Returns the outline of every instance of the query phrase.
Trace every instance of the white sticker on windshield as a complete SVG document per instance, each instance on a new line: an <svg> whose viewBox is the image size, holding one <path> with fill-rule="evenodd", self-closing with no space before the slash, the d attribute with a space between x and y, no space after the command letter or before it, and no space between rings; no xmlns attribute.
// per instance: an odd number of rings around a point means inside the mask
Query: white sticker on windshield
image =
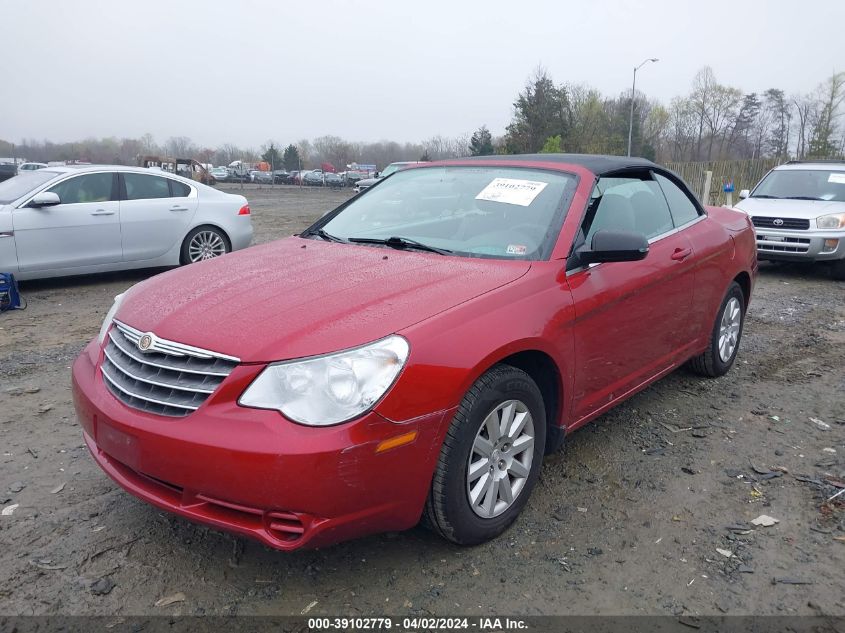
<svg viewBox="0 0 845 633"><path fill-rule="evenodd" d="M505 178L495 178L474 198L478 200L484 200L522 206L529 206L533 201L548 184L544 182Z"/></svg>
<svg viewBox="0 0 845 633"><path fill-rule="evenodd" d="M838 173L834 172L829 175L828 182L839 184L845 184L845 173Z"/></svg>

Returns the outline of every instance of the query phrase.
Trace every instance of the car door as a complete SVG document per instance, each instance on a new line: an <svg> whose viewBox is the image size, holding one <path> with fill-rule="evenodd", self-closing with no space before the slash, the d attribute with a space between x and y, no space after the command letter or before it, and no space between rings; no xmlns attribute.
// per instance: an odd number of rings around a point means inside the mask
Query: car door
<svg viewBox="0 0 845 633"><path fill-rule="evenodd" d="M606 262L583 268L572 257L567 276L573 299L576 317L574 327L576 371L573 395L573 419L575 424L602 411L613 402L674 365L683 347L687 346L685 324L693 300L694 278L690 261L692 247L687 237L676 232L665 197L649 171L599 179L583 219L578 240L588 246L594 234L600 229L632 231L644 234L649 239L649 253L643 260L631 262Z"/></svg>
<svg viewBox="0 0 845 633"><path fill-rule="evenodd" d="M153 259L160 257L182 242L198 205L197 189L183 181L158 175L132 172L120 172L121 198L120 202L124 260L128 262Z"/></svg>
<svg viewBox="0 0 845 633"><path fill-rule="evenodd" d="M682 182L678 182L668 174L655 173L654 178L658 183L668 203L676 229L691 241L692 253L686 261L691 264L694 280L693 308L685 321L685 336L692 340L699 339L703 336L709 336L715 314L705 309L709 307L714 310L719 306L726 290L724 285L723 254L726 249L733 248L733 244L725 241L723 229L720 224L709 221L702 207Z"/></svg>
<svg viewBox="0 0 845 633"><path fill-rule="evenodd" d="M12 216L20 272L40 271L119 263L122 259L120 220L116 173L103 171L72 176L45 190L59 195L60 205L35 207L26 204L14 209Z"/></svg>
<svg viewBox="0 0 845 633"><path fill-rule="evenodd" d="M12 220L12 207L0 205L0 272L18 273L18 266L13 227Z"/></svg>

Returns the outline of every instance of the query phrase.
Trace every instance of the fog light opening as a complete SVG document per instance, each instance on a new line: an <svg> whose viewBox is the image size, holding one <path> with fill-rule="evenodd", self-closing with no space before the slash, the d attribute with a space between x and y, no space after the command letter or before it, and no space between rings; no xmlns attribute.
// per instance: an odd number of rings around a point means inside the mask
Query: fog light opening
<svg viewBox="0 0 845 633"><path fill-rule="evenodd" d="M824 242L823 247L821 252L826 253L835 251L838 247L839 241L838 239L825 239Z"/></svg>

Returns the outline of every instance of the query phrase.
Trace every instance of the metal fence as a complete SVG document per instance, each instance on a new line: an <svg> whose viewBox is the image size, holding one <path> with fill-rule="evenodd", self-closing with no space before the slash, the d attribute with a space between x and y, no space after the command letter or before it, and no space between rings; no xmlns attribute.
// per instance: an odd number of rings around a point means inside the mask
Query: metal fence
<svg viewBox="0 0 845 633"><path fill-rule="evenodd" d="M726 202L725 183L732 181L735 189L732 202L737 203L739 190L753 188L768 171L783 161L774 157L757 159L696 162L666 162L665 166L681 176L704 204L715 205L721 205ZM709 194L704 191L707 186L707 171L712 173L709 185Z"/></svg>

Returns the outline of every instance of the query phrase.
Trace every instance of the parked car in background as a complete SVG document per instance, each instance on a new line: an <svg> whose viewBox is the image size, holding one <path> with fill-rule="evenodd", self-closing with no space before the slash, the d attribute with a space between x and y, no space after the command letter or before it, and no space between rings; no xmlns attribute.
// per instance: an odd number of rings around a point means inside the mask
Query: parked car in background
<svg viewBox="0 0 845 633"><path fill-rule="evenodd" d="M223 167L215 167L210 170L210 175L218 182L227 182L229 179L229 172L227 168Z"/></svg>
<svg viewBox="0 0 845 633"><path fill-rule="evenodd" d="M755 228L758 258L762 260L822 263L830 266L834 279L845 280L845 161L806 162L792 161L770 171L752 191L744 190L740 192L740 202L735 206L749 215Z"/></svg>
<svg viewBox="0 0 845 633"><path fill-rule="evenodd" d="M426 164L426 161L406 161L404 162L396 162L389 164L382 172L376 172L373 178L368 178L357 181L355 187L355 192L360 192L365 190L379 181L397 171L412 166Z"/></svg>
<svg viewBox="0 0 845 633"><path fill-rule="evenodd" d="M274 180L272 172L267 171L253 171L252 174L252 181L256 183L263 184L273 184Z"/></svg>
<svg viewBox="0 0 845 633"><path fill-rule="evenodd" d="M340 188L344 186L344 181L337 173L329 172L324 173L324 185L335 188Z"/></svg>
<svg viewBox="0 0 845 633"><path fill-rule="evenodd" d="M145 167L99 166L52 167L28 172L0 183L0 271L14 273L19 279L29 279L191 263L220 256L248 246L253 238L250 210L246 199L160 170L152 171Z"/></svg>
<svg viewBox="0 0 845 633"><path fill-rule="evenodd" d="M368 177L368 174L364 172L351 170L338 174L343 178L345 186L353 186L359 181Z"/></svg>
<svg viewBox="0 0 845 633"><path fill-rule="evenodd" d="M302 175L303 184L311 186L323 186L324 182L324 175L322 170L314 170L306 172Z"/></svg>
<svg viewBox="0 0 845 633"><path fill-rule="evenodd" d="M704 376L723 376L735 362L757 270L753 228L747 216L729 208L702 207L679 177L649 161L634 158L543 154L453 160L404 170L329 213L299 235L142 281L117 299L97 336L73 363L74 401L89 454L121 487L161 509L286 550L319 546L370 533L408 529L420 521L450 541L468 546L496 537L518 518L536 484L544 455L559 448L567 435L685 363Z"/></svg>
<svg viewBox="0 0 845 633"><path fill-rule="evenodd" d="M26 162L18 166L18 173L29 171L33 171L38 170L49 166L45 163L37 162Z"/></svg>
<svg viewBox="0 0 845 633"><path fill-rule="evenodd" d="M12 163L0 163L0 182L1 182L16 176L18 172L17 164Z"/></svg>
<svg viewBox="0 0 845 633"><path fill-rule="evenodd" d="M276 170L272 172L273 176L273 182L276 184L287 184L289 179L289 173L284 170Z"/></svg>

